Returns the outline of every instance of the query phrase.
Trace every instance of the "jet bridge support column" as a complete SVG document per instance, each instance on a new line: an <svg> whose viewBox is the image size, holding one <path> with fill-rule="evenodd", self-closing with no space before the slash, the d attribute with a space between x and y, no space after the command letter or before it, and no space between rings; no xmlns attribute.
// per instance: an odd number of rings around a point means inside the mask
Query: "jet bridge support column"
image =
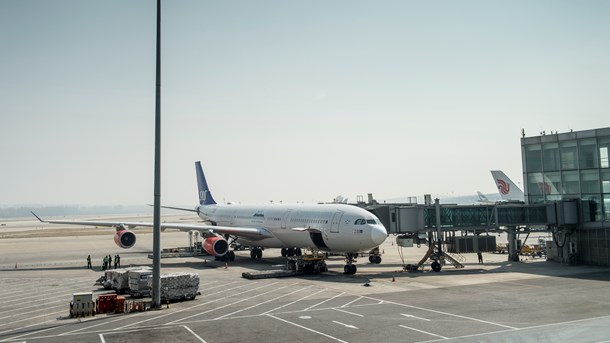
<svg viewBox="0 0 610 343"><path fill-rule="evenodd" d="M519 252L517 244L517 228L515 227L508 227L507 233L508 243L508 261L513 261L518 262L519 260Z"/></svg>

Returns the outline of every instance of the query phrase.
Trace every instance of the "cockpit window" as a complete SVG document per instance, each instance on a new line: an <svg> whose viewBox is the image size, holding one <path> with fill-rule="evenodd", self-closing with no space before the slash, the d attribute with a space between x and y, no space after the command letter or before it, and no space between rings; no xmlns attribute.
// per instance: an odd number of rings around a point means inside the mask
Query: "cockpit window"
<svg viewBox="0 0 610 343"><path fill-rule="evenodd" d="M369 219L365 221L369 224L376 224L376 221L373 219Z"/></svg>
<svg viewBox="0 0 610 343"><path fill-rule="evenodd" d="M364 219L358 219L355 221L355 225L364 225L368 222Z"/></svg>

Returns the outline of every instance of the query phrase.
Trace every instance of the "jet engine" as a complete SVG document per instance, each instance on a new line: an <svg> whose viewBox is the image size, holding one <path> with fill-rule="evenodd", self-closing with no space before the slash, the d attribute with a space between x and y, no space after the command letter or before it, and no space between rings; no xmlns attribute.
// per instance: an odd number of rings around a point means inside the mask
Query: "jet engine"
<svg viewBox="0 0 610 343"><path fill-rule="evenodd" d="M120 247L126 249L131 248L136 242L136 234L131 231L127 229L123 229L125 230L120 230L115 233L114 239L115 243Z"/></svg>
<svg viewBox="0 0 610 343"><path fill-rule="evenodd" d="M229 246L228 242L222 237L218 236L212 236L214 237L209 237L204 241L203 245L203 249L208 253L213 256L223 256L228 252Z"/></svg>

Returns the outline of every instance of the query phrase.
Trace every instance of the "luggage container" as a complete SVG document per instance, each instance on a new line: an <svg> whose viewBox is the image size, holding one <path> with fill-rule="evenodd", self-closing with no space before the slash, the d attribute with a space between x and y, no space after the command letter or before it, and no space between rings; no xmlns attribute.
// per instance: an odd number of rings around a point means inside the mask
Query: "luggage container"
<svg viewBox="0 0 610 343"><path fill-rule="evenodd" d="M116 294L103 294L105 295L100 295L98 298L98 313L110 313L115 311L115 307L117 296Z"/></svg>
<svg viewBox="0 0 610 343"><path fill-rule="evenodd" d="M92 292L83 292L79 293L73 293L73 299L70 303L70 316L71 318L75 317L92 316L95 314L95 304L93 301L93 296Z"/></svg>
<svg viewBox="0 0 610 343"><path fill-rule="evenodd" d="M125 297L121 296L117 296L116 299L115 303L114 312L116 314L124 313L125 311Z"/></svg>

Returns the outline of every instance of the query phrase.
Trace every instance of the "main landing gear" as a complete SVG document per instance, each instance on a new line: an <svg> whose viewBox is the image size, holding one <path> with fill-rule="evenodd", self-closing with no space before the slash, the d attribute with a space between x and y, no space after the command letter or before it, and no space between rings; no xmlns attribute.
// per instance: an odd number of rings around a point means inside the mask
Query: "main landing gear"
<svg viewBox="0 0 610 343"><path fill-rule="evenodd" d="M251 249L250 254L251 259L261 259L262 257L262 249L257 247Z"/></svg>
<svg viewBox="0 0 610 343"><path fill-rule="evenodd" d="M281 256L284 257L300 256L302 255L302 251L301 248L282 248L281 251Z"/></svg>
<svg viewBox="0 0 610 343"><path fill-rule="evenodd" d="M348 275L352 275L356 273L357 272L357 268L355 264L352 264L357 261L355 259L357 255L358 254L348 253L346 255L346 263L347 263L344 267L344 274Z"/></svg>

